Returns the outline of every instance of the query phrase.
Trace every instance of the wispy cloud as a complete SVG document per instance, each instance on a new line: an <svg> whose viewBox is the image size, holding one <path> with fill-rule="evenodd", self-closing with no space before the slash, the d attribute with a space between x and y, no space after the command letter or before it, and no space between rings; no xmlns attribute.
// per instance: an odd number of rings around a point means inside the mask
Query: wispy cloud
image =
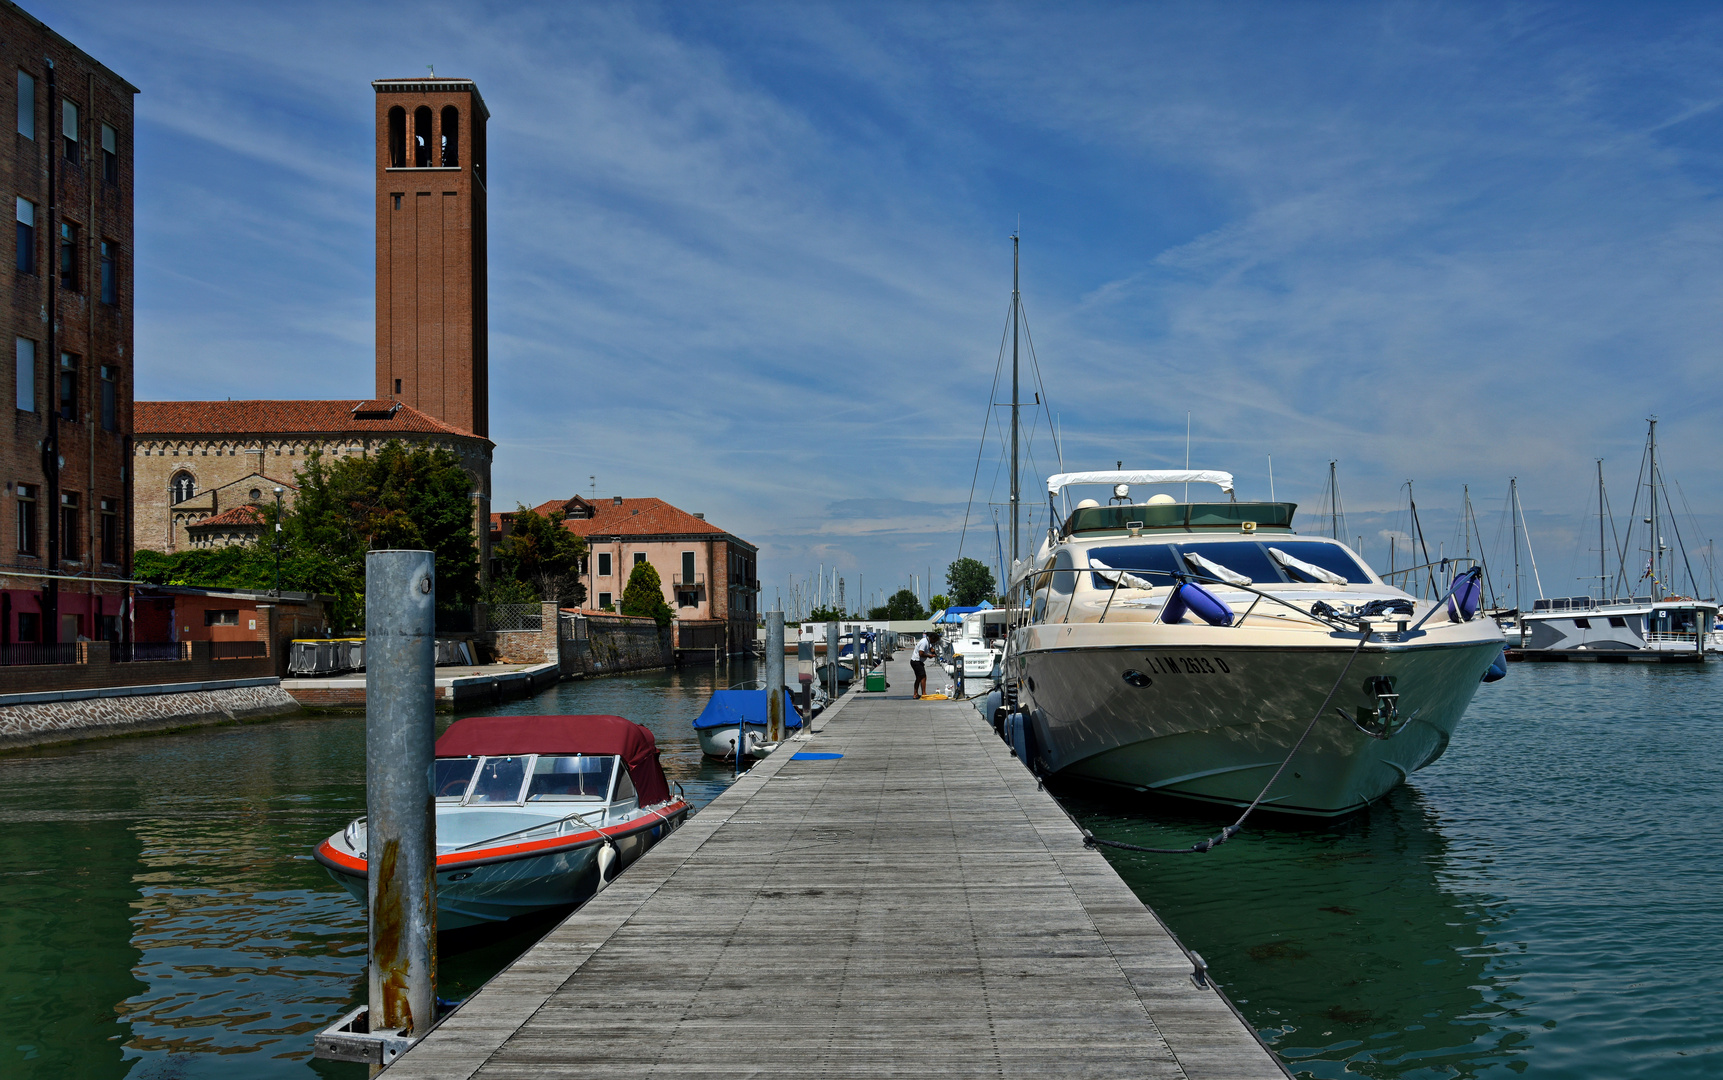
<svg viewBox="0 0 1723 1080"><path fill-rule="evenodd" d="M768 581L834 561L883 584L954 557L1009 291L1009 232L1023 217L1025 301L1069 465L1182 463L1188 411L1196 462L1237 471L1247 497L1265 494L1271 453L1280 497L1319 498L1330 457L1340 459L1349 506L1391 518L1410 476L1435 517L1452 519L1463 483L1496 499L1510 474L1571 551L1557 577L1583 573L1579 517L1595 456L1628 486L1647 413L1662 414L1671 464L1708 533L1723 484L1713 468L1723 285L1723 17L1701 7L1643 13L1611 6L941 5L150 4L147 9L65 0L31 10L138 84L138 379L143 397L352 396L371 392L372 78L437 71L477 78L491 109L491 344L499 506L582 490L664 496L764 544ZM966 548L993 546L990 502L1003 498L996 445L984 451ZM1040 414L1036 465L1053 470Z"/></svg>

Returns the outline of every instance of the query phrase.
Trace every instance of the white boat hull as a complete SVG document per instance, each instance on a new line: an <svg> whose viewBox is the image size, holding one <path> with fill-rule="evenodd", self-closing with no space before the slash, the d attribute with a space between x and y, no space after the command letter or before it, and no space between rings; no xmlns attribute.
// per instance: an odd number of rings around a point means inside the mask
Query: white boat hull
<svg viewBox="0 0 1723 1080"><path fill-rule="evenodd" d="M704 756L726 761L734 760L738 736L738 726L729 726L695 729ZM746 731L746 754L749 759L760 760L770 754L777 744L768 741L766 725L742 724Z"/></svg>
<svg viewBox="0 0 1723 1080"><path fill-rule="evenodd" d="M1173 648L1123 644L1108 648L1031 648L1011 658L1011 670L1029 714L1040 764L1049 773L1101 781L1131 789L1239 806L1247 805L1263 789L1316 714L1329 687L1340 684L1317 724L1262 805L1284 812L1328 816L1350 813L1377 799L1414 772L1439 758L1486 671L1501 651L1501 640L1491 639L1443 646L1368 646L1347 665L1351 644L1287 650L1182 644ZM1377 739L1348 718L1377 703L1368 683L1375 675L1393 677L1405 723L1389 738ZM1126 680L1126 672L1136 672L1140 686Z"/></svg>

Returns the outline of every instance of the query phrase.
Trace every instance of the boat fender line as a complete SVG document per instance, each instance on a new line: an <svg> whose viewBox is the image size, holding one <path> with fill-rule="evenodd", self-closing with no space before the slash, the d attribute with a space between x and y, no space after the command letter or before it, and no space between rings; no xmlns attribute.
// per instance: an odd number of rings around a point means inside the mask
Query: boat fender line
<svg viewBox="0 0 1723 1080"><path fill-rule="evenodd" d="M1361 633L1357 644L1349 655L1338 677L1310 722L1272 777L1235 822L1225 827L1215 836L1195 843L1185 848L1163 848L1143 846L1098 838L1080 823L1055 799L1056 804L1081 832L1086 847L1103 846L1126 851L1161 854L1184 854L1205 853L1229 840L1240 832L1244 824L1275 784L1323 715L1333 697L1343 683L1353 661L1369 638L1368 631Z"/></svg>

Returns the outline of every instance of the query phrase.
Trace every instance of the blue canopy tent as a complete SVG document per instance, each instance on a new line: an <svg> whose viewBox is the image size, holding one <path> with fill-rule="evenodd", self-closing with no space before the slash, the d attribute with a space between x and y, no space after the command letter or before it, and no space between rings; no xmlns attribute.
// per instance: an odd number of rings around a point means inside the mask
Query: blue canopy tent
<svg viewBox="0 0 1723 1080"><path fill-rule="evenodd" d="M714 692L702 712L693 722L693 728L700 729L746 725L765 727L768 722L767 712L768 708L767 690L720 690ZM787 728L796 729L802 725L802 718L793 705L789 689L785 688L784 722Z"/></svg>
<svg viewBox="0 0 1723 1080"><path fill-rule="evenodd" d="M936 614L932 620L935 624L961 624L963 615L984 610L992 610L995 606L984 600L981 604L973 606L952 606Z"/></svg>

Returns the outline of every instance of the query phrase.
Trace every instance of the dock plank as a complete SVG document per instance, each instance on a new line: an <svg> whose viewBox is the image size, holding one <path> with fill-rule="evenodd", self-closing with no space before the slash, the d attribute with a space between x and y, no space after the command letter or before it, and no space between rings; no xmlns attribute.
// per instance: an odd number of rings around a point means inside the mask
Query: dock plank
<svg viewBox="0 0 1723 1080"><path fill-rule="evenodd" d="M1288 1074L1215 990L1194 985L1184 951L965 702L915 702L901 694L846 696L792 748L844 754L833 761L796 761L780 752L759 765L526 953L385 1072L394 1080L538 1077L886 1077L914 1075L1167 1078L1171 1080L1280 1080ZM908 688L907 664L892 664L891 683Z"/></svg>

